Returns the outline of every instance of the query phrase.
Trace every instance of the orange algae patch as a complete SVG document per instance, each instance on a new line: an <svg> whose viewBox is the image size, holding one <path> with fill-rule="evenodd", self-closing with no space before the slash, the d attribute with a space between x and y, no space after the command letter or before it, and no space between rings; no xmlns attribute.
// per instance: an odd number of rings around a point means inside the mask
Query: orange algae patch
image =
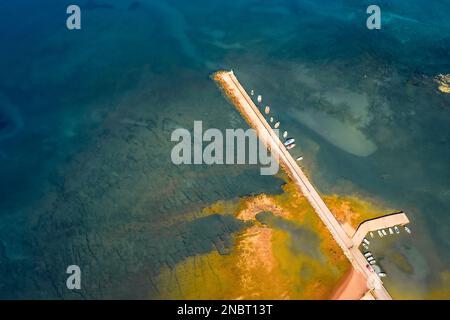
<svg viewBox="0 0 450 320"><path fill-rule="evenodd" d="M175 268L163 270L159 276L160 298L173 299L325 299L330 297L343 276L347 274L351 266L325 226L294 183L283 173L284 179L289 182L283 186L284 193L280 195L261 195L243 198L236 202L228 202L220 201L203 210L200 215L231 213L238 219L254 223L238 234L233 248L228 255L219 255L216 251L191 257L178 264ZM286 221L313 231L319 239L320 244L318 250L324 259L315 258L292 249L295 245L290 233L279 228L265 226L256 219L256 215L262 212L271 212L273 216L279 217ZM363 221L380 215L380 210L354 196L343 198L333 195L323 199L340 222L354 228ZM221 71L211 75L225 95L241 112L237 99L224 83ZM240 112L247 122L246 114Z"/></svg>
<svg viewBox="0 0 450 320"><path fill-rule="evenodd" d="M222 255L215 251L210 253L188 258L172 269L164 268L158 279L160 291L160 298L171 299L327 299L350 268L350 264L321 221L314 212L307 201L298 190L294 183L290 182L283 186L284 193L277 195L262 194L228 202L220 201L203 210L201 215L223 213L224 208L233 209L232 213L240 220L254 222L251 226L236 235L234 246L230 254ZM259 213L268 211L286 221L313 231L319 238L319 250L324 258L318 259L291 249L294 245L291 234L284 230L264 225L257 221L255 216Z"/></svg>
<svg viewBox="0 0 450 320"><path fill-rule="evenodd" d="M344 197L336 195L327 195L322 197L324 201L333 213L334 215L341 224L347 224L355 229L364 221L370 219L394 212L395 210L378 206L357 196L346 196Z"/></svg>

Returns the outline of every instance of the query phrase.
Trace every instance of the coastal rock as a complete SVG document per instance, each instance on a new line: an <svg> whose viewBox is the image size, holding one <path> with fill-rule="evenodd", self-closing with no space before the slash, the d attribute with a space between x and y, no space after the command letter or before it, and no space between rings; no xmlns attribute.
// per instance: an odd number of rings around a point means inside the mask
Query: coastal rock
<svg viewBox="0 0 450 320"><path fill-rule="evenodd" d="M450 93L450 74L442 75L444 74L439 74L435 79L435 80L438 84L438 90L443 93Z"/></svg>

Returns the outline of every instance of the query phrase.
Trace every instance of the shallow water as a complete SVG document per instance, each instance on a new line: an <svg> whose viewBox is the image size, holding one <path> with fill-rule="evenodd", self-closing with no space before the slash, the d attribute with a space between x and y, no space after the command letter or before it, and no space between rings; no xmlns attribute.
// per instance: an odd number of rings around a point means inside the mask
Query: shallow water
<svg viewBox="0 0 450 320"><path fill-rule="evenodd" d="M450 23L446 15L450 9L446 1L382 2L382 31L369 31L365 27L367 1L264 1L189 1L82 1L82 31L68 31L64 24L67 2L44 0L1 3L0 40L7 49L0 52L0 123L6 122L4 138L0 138L0 272L3 283L0 297L69 297L73 298L112 297L144 298L157 296L158 289L152 281L162 267L215 248L226 251L241 226L236 221L219 219L197 221L195 213L213 202L261 192L278 193L281 179L260 176L257 166L173 166L170 161L170 133L177 127L192 128L194 120L204 120L204 127L233 128L247 126L208 76L218 68L233 68L245 87L263 94L275 117L298 140L296 153L304 155L304 164L322 193L361 194L396 210L405 210L412 221L413 235L390 245L411 248L406 255L420 277L412 277L419 299L443 284L439 276L450 269L450 243L448 239L450 220L450 128L450 96L439 92L433 79L438 73L450 74ZM77 263L83 268L85 288L81 296L65 290L65 267ZM387 285L402 290L401 284L408 275L393 268ZM213 227L221 231L197 240L194 235Z"/></svg>

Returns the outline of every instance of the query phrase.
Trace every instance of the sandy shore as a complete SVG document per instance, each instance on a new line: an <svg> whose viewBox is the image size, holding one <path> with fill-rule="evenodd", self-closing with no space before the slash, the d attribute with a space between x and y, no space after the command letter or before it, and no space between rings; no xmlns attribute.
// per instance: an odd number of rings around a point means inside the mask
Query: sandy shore
<svg viewBox="0 0 450 320"><path fill-rule="evenodd" d="M342 281L333 293L330 298L332 300L358 300L362 298L368 290L367 286L367 282L364 276L353 268L352 267L347 274L342 280Z"/></svg>

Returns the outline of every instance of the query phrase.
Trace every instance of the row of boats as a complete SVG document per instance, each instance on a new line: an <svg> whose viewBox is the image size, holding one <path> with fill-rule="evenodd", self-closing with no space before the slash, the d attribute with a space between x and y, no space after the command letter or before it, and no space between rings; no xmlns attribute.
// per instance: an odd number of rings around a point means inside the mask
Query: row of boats
<svg viewBox="0 0 450 320"><path fill-rule="evenodd" d="M368 251L364 253L364 256L369 264L368 263L367 268L371 271L376 272L380 278L386 277L388 275L383 271L382 271L380 267L376 264L376 260L375 259L370 251Z"/></svg>
<svg viewBox="0 0 450 320"><path fill-rule="evenodd" d="M400 230L398 226L393 226L395 227L391 227L387 228L388 231L385 230L387 229L381 229L376 231L381 239L382 238L385 236L396 234L400 234ZM362 245L367 250L368 250L370 242L370 241L365 238L364 237ZM404 230L409 234L411 234L411 230L406 226L404 226ZM373 239L375 236L374 232L370 232L370 237Z"/></svg>
<svg viewBox="0 0 450 320"><path fill-rule="evenodd" d="M283 143L285 147L289 150L293 149L296 145L295 143L295 139L291 137L288 137L288 133L289 132L285 131L283 133L283 137L284 141ZM270 112L270 107L265 105L264 112L267 116ZM275 123L273 128L278 129L280 125L280 121L276 122ZM262 102L262 96L258 94L257 98L257 102L260 103ZM303 160L303 156L300 156L295 159L299 161ZM274 122L274 118L270 117L268 122L273 123ZM250 94L252 95L250 96L254 96L254 90L251 90Z"/></svg>
<svg viewBox="0 0 450 320"><path fill-rule="evenodd" d="M392 229L392 227L388 228L388 231L385 230L387 229L383 229L377 230L377 232L380 238L381 238L388 235L399 234L400 232L400 230L398 226L394 226ZM404 230L409 234L411 234L411 230L406 226L404 226ZM374 238L374 234L375 233L371 232L370 233L371 238Z"/></svg>
<svg viewBox="0 0 450 320"><path fill-rule="evenodd" d="M377 264L376 260L373 256L369 249L370 242L367 238L363 238L362 246L363 246L366 251L363 254L366 259L368 263L367 268L371 271L376 272L379 276L380 277L385 277L387 276L385 272L381 270L381 269ZM383 229L377 230L377 232L380 238L384 237L385 236L396 234L400 234L400 229L398 226L397 226L386 228L389 230ZM404 226L404 230L409 234L411 234L411 230L406 226ZM370 233L371 238L375 238L374 232L370 232L369 235Z"/></svg>
<svg viewBox="0 0 450 320"><path fill-rule="evenodd" d="M386 277L387 276L385 272L381 270L381 269L377 264L377 262L370 251L368 251L369 249L370 242L368 239L364 238L362 244L362 245L367 251L363 253L364 256L368 263L366 266L368 270L372 272L376 272L380 278Z"/></svg>

